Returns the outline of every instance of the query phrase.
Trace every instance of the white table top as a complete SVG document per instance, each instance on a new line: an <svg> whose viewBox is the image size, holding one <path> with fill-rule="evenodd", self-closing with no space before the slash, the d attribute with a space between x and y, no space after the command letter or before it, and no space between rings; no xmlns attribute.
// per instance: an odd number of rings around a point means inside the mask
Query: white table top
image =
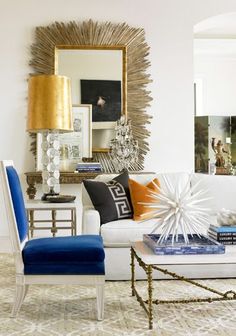
<svg viewBox="0 0 236 336"><path fill-rule="evenodd" d="M191 264L189 265L196 264L194 265L201 264L236 264L236 246L225 246L225 254L209 254L187 255L155 255L153 251L142 241L138 241L131 244L134 249L136 253L142 260L146 265L186 265Z"/></svg>
<svg viewBox="0 0 236 336"><path fill-rule="evenodd" d="M61 203L57 203L41 201L40 199L36 199L32 200L27 200L25 203L26 210L27 209L68 209L75 208L76 206L74 200L73 202Z"/></svg>

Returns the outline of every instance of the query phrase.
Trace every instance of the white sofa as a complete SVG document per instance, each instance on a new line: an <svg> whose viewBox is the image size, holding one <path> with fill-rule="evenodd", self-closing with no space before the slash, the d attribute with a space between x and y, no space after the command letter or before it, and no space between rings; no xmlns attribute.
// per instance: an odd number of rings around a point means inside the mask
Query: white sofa
<svg viewBox="0 0 236 336"><path fill-rule="evenodd" d="M106 279L111 280L126 280L130 279L130 241L141 240L144 233L150 233L156 220L151 220L144 222L136 222L131 219L127 219L119 220L100 225L100 218L99 213L95 210L87 193L83 185L82 191L83 213L82 234L102 234L105 249ZM216 213L223 208L236 210L236 176L221 176L197 174L191 175L187 173L171 173L167 175L174 185L179 185L182 189L187 183L190 188L200 180L202 180L198 187L208 189L208 195L213 198L207 201L206 206L211 208L212 212L212 223L216 222ZM236 260L234 265L225 264L215 265L211 264L194 266L190 265L173 265L167 267L173 271L185 275L191 278L207 278L236 277ZM146 184L151 181L154 177L158 177L162 187L163 174L147 174L143 173L139 174L130 175L131 178L142 184ZM99 175L96 179L100 181L108 181L117 175L108 174L106 175ZM145 278L144 272L140 267L136 267L137 277L140 279ZM155 274L155 278L164 278L162 274Z"/></svg>

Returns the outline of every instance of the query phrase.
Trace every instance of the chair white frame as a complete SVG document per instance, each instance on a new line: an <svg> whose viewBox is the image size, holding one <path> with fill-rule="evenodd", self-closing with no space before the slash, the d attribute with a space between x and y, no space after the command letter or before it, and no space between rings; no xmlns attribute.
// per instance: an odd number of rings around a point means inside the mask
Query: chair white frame
<svg viewBox="0 0 236 336"><path fill-rule="evenodd" d="M2 185L6 213L6 217L8 222L9 230L15 262L16 270L16 283L15 298L12 310L11 317L15 317L19 311L30 285L36 284L57 285L67 284L76 285L91 285L96 287L97 305L97 319L102 321L104 314L104 295L105 275L24 275L24 265L22 257L22 251L28 239L27 237L23 242L20 242L17 226L10 190L6 171L6 167L10 166L14 166L13 161L8 160L0 161L0 189Z"/></svg>

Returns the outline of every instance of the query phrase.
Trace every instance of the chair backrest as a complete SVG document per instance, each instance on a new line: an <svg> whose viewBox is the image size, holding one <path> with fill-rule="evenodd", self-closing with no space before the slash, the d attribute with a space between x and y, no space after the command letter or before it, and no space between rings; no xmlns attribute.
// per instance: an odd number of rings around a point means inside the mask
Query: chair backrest
<svg viewBox="0 0 236 336"><path fill-rule="evenodd" d="M11 241L14 254L17 255L18 261L17 259L18 265L20 262L20 269L23 264L21 254L21 252L27 240L28 224L23 196L19 178L12 161L0 161L0 175L1 187L3 190L3 192L5 207Z"/></svg>

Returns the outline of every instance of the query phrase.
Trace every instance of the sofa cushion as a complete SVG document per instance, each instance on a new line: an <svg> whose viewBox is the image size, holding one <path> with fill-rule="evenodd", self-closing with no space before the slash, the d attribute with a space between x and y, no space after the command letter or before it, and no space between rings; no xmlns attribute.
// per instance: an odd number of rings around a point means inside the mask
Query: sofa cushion
<svg viewBox="0 0 236 336"><path fill-rule="evenodd" d="M193 174L191 180L191 184L193 188L197 183L199 183L196 190L205 189L207 192L207 197L210 197L210 199L206 201L206 207L212 209L212 213L213 215L220 211L223 208L230 210L236 210L236 180L235 176L223 175L213 175L197 174Z"/></svg>
<svg viewBox="0 0 236 336"><path fill-rule="evenodd" d="M139 172L141 173L134 174L130 173L128 178L130 178L141 184L145 185L152 181L155 177L159 180L161 188L165 188L164 178L167 177L170 182L175 186L177 186L181 188L182 189L188 184L190 188L190 174L186 172L166 173L151 173ZM102 174L97 176L95 180L98 181L102 181L106 182L115 177L117 175L111 174Z"/></svg>
<svg viewBox="0 0 236 336"><path fill-rule="evenodd" d="M101 236L95 235L82 235L80 236L75 236L47 238L41 238L29 240L26 244L22 252L22 255L24 263L24 274L84 274L82 275L90 274L104 274L104 260L105 256L103 246L103 242Z"/></svg>
<svg viewBox="0 0 236 336"><path fill-rule="evenodd" d="M133 241L142 240L144 234L150 233L155 225L159 219L150 219L146 221L142 221L138 222L131 219L124 219L106 223L101 226L101 235L103 239L105 247L126 247L130 246L130 242Z"/></svg>
<svg viewBox="0 0 236 336"><path fill-rule="evenodd" d="M119 219L132 217L132 208L130 198L129 188L128 183L129 176L127 171L124 171L123 173L117 176L113 179L107 182L98 181L90 180L84 180L84 185L87 191L96 210L99 212L101 220L101 224Z"/></svg>
<svg viewBox="0 0 236 336"><path fill-rule="evenodd" d="M153 213L152 209L144 204L141 203L144 203L157 202L156 198L154 201L152 194L150 193L154 192L158 193L160 185L159 180L156 178L150 182L146 185L141 184L135 181L136 180L129 179L129 184L131 199L133 210L133 219L136 221L145 220L143 219L151 218Z"/></svg>
<svg viewBox="0 0 236 336"><path fill-rule="evenodd" d="M138 183L145 184L149 183L156 175L155 173L141 173L139 174L129 174L129 177L138 182ZM83 205L87 205L89 206L93 205L84 184L82 184L82 199ZM116 174L99 174L94 180L94 181L98 181L107 182L116 177L118 175Z"/></svg>
<svg viewBox="0 0 236 336"><path fill-rule="evenodd" d="M170 184L173 185L174 188L178 188L181 190L182 190L187 187L188 188L190 188L190 174L185 172L177 172L175 173L157 173L156 176L158 179L160 183L160 188L164 190L168 189L167 188L165 181L166 178Z"/></svg>

